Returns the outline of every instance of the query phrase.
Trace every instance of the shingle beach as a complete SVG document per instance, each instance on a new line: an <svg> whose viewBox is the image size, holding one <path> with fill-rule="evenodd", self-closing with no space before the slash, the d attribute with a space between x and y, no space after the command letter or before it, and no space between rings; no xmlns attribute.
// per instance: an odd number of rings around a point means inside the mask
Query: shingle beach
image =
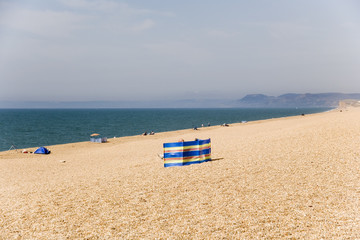
<svg viewBox="0 0 360 240"><path fill-rule="evenodd" d="M360 239L360 108L349 108L316 114L233 124L228 127L217 126L201 128L197 131L187 130L159 133L152 136L138 136L109 139L108 143L95 143L87 142L50 146L51 155L39 155L12 151L0 152L0 239ZM164 142L175 142L179 139L189 140L211 138L213 161L189 166L164 168L163 161L158 155L162 153Z"/></svg>

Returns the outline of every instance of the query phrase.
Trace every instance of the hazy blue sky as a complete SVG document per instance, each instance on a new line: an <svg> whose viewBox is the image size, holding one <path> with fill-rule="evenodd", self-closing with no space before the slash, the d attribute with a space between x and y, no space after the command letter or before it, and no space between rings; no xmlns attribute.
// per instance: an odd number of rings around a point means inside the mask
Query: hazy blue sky
<svg viewBox="0 0 360 240"><path fill-rule="evenodd" d="M338 0L229 0L225 1L201 0L164 1L154 0L111 1L91 0L34 0L30 1L0 0L0 101L37 101L138 100L181 99L188 98L240 98L249 93L260 93L275 95L287 92L302 93L337 92L360 92L360 0Z"/></svg>

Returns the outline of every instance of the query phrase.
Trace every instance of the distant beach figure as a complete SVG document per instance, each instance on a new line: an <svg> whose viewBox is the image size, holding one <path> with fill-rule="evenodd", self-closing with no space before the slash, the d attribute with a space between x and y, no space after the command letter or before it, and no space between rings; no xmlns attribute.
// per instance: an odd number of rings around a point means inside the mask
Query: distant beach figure
<svg viewBox="0 0 360 240"><path fill-rule="evenodd" d="M204 127L204 124L200 125L203 127Z"/></svg>
<svg viewBox="0 0 360 240"><path fill-rule="evenodd" d="M155 134L154 131L151 131L149 135L154 135Z"/></svg>
<svg viewBox="0 0 360 240"><path fill-rule="evenodd" d="M184 139L179 139L178 142L184 142Z"/></svg>
<svg viewBox="0 0 360 240"><path fill-rule="evenodd" d="M224 123L220 126L223 126L228 127L229 125L225 123Z"/></svg>
<svg viewBox="0 0 360 240"><path fill-rule="evenodd" d="M209 128L210 124L210 123L208 123L207 125Z"/></svg>
<svg viewBox="0 0 360 240"><path fill-rule="evenodd" d="M198 130L197 126L194 126L193 130Z"/></svg>
<svg viewBox="0 0 360 240"><path fill-rule="evenodd" d="M146 130L142 135L145 136L148 134Z"/></svg>

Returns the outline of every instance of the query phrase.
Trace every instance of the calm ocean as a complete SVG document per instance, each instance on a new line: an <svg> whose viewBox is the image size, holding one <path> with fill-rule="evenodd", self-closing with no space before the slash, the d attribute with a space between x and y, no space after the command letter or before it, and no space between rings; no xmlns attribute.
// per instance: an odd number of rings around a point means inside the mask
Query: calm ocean
<svg viewBox="0 0 360 240"><path fill-rule="evenodd" d="M199 127L203 124L219 125L223 123L234 123L244 121L250 121L313 113L326 111L330 108L319 108L287 109L283 108L277 109L242 109L235 108L231 109L0 109L0 151L8 150L13 145L20 148L43 146L84 141L89 141L89 135L93 133L99 133L103 136L111 137L115 137L138 135L146 131L162 132L167 131L192 128L195 126Z"/></svg>

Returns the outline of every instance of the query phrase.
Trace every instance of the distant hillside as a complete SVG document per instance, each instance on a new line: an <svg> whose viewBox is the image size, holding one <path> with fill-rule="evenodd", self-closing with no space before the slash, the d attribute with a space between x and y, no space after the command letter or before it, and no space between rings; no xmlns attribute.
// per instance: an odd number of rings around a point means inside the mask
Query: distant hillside
<svg viewBox="0 0 360 240"><path fill-rule="evenodd" d="M241 99L237 100L237 106L240 107L337 107L340 100L349 99L356 99L360 100L360 93L347 94L339 93L331 93L309 94L310 93L302 94L298 94L288 93L277 97L260 94L252 94L248 95Z"/></svg>
<svg viewBox="0 0 360 240"><path fill-rule="evenodd" d="M341 100L352 99L356 101L360 100L360 93L346 94L340 93L300 94L288 93L276 97L259 94L251 94L246 96L241 99L186 99L162 100L136 101L61 101L55 102L37 101L0 101L0 109L3 108L246 108L267 107L271 108L296 107L338 107Z"/></svg>
<svg viewBox="0 0 360 240"><path fill-rule="evenodd" d="M348 99L344 100L342 100L339 102L339 106L340 108L353 107L360 107L360 100Z"/></svg>

